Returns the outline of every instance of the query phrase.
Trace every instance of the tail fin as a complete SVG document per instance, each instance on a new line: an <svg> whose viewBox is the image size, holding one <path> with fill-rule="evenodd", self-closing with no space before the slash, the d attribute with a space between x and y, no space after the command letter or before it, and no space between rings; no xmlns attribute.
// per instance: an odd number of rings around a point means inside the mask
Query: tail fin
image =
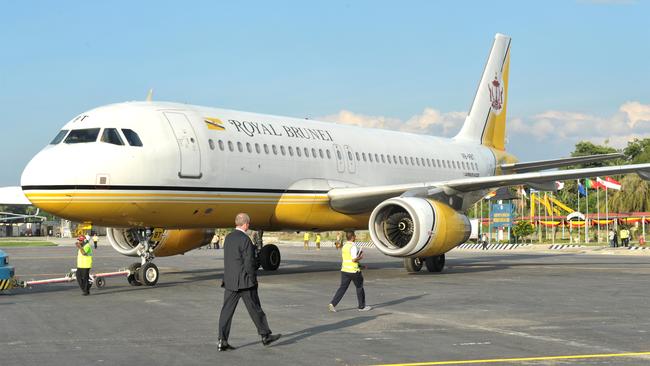
<svg viewBox="0 0 650 366"><path fill-rule="evenodd" d="M455 139L479 143L500 150L505 150L505 137L506 115L508 84L510 52L510 37L502 34L496 34L492 48L469 113L460 131L455 137Z"/></svg>

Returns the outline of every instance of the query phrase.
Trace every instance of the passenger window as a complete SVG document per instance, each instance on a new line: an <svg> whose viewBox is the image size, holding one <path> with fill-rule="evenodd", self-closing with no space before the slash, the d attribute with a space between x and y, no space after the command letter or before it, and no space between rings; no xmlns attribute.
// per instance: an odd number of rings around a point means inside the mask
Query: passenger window
<svg viewBox="0 0 650 366"><path fill-rule="evenodd" d="M436 159L437 161L437 165L438 167L442 167L440 159Z"/></svg>
<svg viewBox="0 0 650 366"><path fill-rule="evenodd" d="M242 143L238 141L237 144L237 148L240 153L243 152L243 147Z"/></svg>
<svg viewBox="0 0 650 366"><path fill-rule="evenodd" d="M60 143L66 135L67 134L69 130L62 130L58 132L58 133L55 137L50 143L51 145L55 145Z"/></svg>
<svg viewBox="0 0 650 366"><path fill-rule="evenodd" d="M367 160L365 151L363 154L362 152L362 158L365 163Z"/></svg>
<svg viewBox="0 0 650 366"><path fill-rule="evenodd" d="M260 145L257 143L255 143L255 149L257 154L260 154L261 152Z"/></svg>
<svg viewBox="0 0 650 366"><path fill-rule="evenodd" d="M316 149L314 148L311 149L312 155L312 157L317 158L317 156ZM322 157L322 151L321 153L321 159Z"/></svg>
<svg viewBox="0 0 650 366"><path fill-rule="evenodd" d="M321 149L319 149L319 155L322 160L324 157L323 150Z"/></svg>
<svg viewBox="0 0 650 366"><path fill-rule="evenodd" d="M370 162L373 162L373 154L371 153L369 153L368 156Z"/></svg>
<svg viewBox="0 0 650 366"><path fill-rule="evenodd" d="M208 140L208 141L210 149L213 150L215 149L215 145L213 140L211 139Z"/></svg>
<svg viewBox="0 0 650 366"><path fill-rule="evenodd" d="M67 137L65 138L64 143L69 144L82 143L95 142L99 134L100 128L90 128L92 129L87 129L71 130Z"/></svg>
<svg viewBox="0 0 650 366"><path fill-rule="evenodd" d="M272 150L274 155L277 155L277 149L276 145L272 145Z"/></svg>
<svg viewBox="0 0 650 366"><path fill-rule="evenodd" d="M224 150L224 144L222 140L218 140L219 149L222 151Z"/></svg>
<svg viewBox="0 0 650 366"><path fill-rule="evenodd" d="M341 160L342 160L342 156L340 151L336 150L338 151L336 151L338 159Z"/></svg>
<svg viewBox="0 0 650 366"><path fill-rule="evenodd" d="M263 146L265 154L269 154L269 149L267 144L264 144Z"/></svg>
<svg viewBox="0 0 650 366"><path fill-rule="evenodd" d="M230 152L233 152L234 150L232 141L228 141L228 147Z"/></svg>
<svg viewBox="0 0 650 366"><path fill-rule="evenodd" d="M382 163L386 163L385 158L385 157L382 153L381 155L381 159Z"/></svg>
<svg viewBox="0 0 650 366"><path fill-rule="evenodd" d="M360 156L361 155L357 152L355 152L356 158L357 161L361 161Z"/></svg>
<svg viewBox="0 0 650 366"><path fill-rule="evenodd" d="M331 159L331 156L330 151L328 148L326 151L327 158L330 159Z"/></svg>
<svg viewBox="0 0 650 366"><path fill-rule="evenodd" d="M389 155L387 155L387 160L390 165L392 163L391 158L391 156Z"/></svg>
<svg viewBox="0 0 650 366"><path fill-rule="evenodd" d="M399 156L399 163L402 164L403 164L403 160L402 156Z"/></svg>
<svg viewBox="0 0 650 366"><path fill-rule="evenodd" d="M308 159L309 155L309 149L305 147L304 149L304 153L305 157L307 157Z"/></svg>
<svg viewBox="0 0 650 366"><path fill-rule="evenodd" d="M293 156L293 147L291 146L288 147L288 152L290 156Z"/></svg>
<svg viewBox="0 0 650 366"><path fill-rule="evenodd" d="M129 145L132 146L142 147L144 145L143 144L138 134L134 131L130 129L122 129L122 133L123 133Z"/></svg>
<svg viewBox="0 0 650 366"><path fill-rule="evenodd" d="M252 149L250 143L247 142L246 144L246 148L248 153L252 153Z"/></svg>
<svg viewBox="0 0 650 366"><path fill-rule="evenodd" d="M348 158L351 162L353 159L353 157L351 152L349 150L348 153Z"/></svg>
<svg viewBox="0 0 650 366"><path fill-rule="evenodd" d="M284 145L280 145L281 156L282 154L283 156L286 155L286 151Z"/></svg>
<svg viewBox="0 0 650 366"><path fill-rule="evenodd" d="M414 158L412 157L410 157L411 165L415 165L414 162Z"/></svg>

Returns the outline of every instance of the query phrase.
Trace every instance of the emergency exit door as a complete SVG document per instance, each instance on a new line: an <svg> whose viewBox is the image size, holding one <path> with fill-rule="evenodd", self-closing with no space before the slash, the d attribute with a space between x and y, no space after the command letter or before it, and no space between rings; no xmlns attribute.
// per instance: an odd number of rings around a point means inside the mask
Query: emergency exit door
<svg viewBox="0 0 650 366"><path fill-rule="evenodd" d="M201 158L199 144L194 130L190 122L185 114L177 112L163 112L170 125L176 138L180 157L179 161L180 163L178 176L182 178L201 178Z"/></svg>
<svg viewBox="0 0 650 366"><path fill-rule="evenodd" d="M340 174L345 172L345 163L344 159L343 152L340 146L336 144L334 144L334 154L336 159L337 165L337 170Z"/></svg>

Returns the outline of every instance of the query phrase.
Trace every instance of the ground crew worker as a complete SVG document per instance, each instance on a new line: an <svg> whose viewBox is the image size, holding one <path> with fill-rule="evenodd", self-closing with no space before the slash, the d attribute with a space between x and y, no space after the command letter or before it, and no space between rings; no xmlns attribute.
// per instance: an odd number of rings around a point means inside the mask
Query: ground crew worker
<svg viewBox="0 0 650 366"><path fill-rule="evenodd" d="M310 236L308 232L305 232L303 237L304 245L304 249L308 251L309 243Z"/></svg>
<svg viewBox="0 0 650 366"><path fill-rule="evenodd" d="M321 237L320 233L317 233L316 236L315 241L316 245L316 249L319 250L320 250Z"/></svg>
<svg viewBox="0 0 650 366"><path fill-rule="evenodd" d="M358 248L354 242L356 238L354 231L349 231L345 233L347 240L342 249L341 283L328 307L330 312L336 312L336 306L343 297L349 286L350 282L354 282L356 289L359 311L368 311L373 308L365 304L365 292L363 286L363 276L361 272L361 267L359 262L363 257L363 251Z"/></svg>
<svg viewBox="0 0 650 366"><path fill-rule="evenodd" d="M92 248L88 241L85 240L85 236L81 235L77 238L76 247L78 248L76 277L79 285L82 291L84 296L89 295L90 283L90 278L89 274L92 266Z"/></svg>
<svg viewBox="0 0 650 366"><path fill-rule="evenodd" d="M99 238L95 232L92 238L95 250L96 248L97 250L97 246Z"/></svg>
<svg viewBox="0 0 650 366"><path fill-rule="evenodd" d="M628 247L629 243L629 231L628 229L624 227L624 228L620 230L620 237L622 246L627 247Z"/></svg>

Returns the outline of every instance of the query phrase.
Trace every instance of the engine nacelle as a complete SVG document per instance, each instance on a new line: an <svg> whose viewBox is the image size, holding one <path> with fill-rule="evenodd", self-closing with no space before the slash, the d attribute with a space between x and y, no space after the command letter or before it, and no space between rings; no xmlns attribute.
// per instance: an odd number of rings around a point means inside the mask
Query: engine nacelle
<svg viewBox="0 0 650 366"><path fill-rule="evenodd" d="M153 254L158 257L167 256L171 256L184 253L190 250L209 244L214 235L214 229L184 229L182 230L164 230L157 240L150 240L150 247L153 248ZM137 228L107 228L107 237L113 248L121 254L128 256L138 256L137 252L139 243Z"/></svg>
<svg viewBox="0 0 650 366"><path fill-rule="evenodd" d="M407 257L412 258L433 256L442 254L465 242L469 238L471 231L471 226L469 218L443 203L433 200L414 197L395 197L387 200L378 205L373 211L369 220L369 229L370 235L377 249L386 255L396 257Z"/></svg>

